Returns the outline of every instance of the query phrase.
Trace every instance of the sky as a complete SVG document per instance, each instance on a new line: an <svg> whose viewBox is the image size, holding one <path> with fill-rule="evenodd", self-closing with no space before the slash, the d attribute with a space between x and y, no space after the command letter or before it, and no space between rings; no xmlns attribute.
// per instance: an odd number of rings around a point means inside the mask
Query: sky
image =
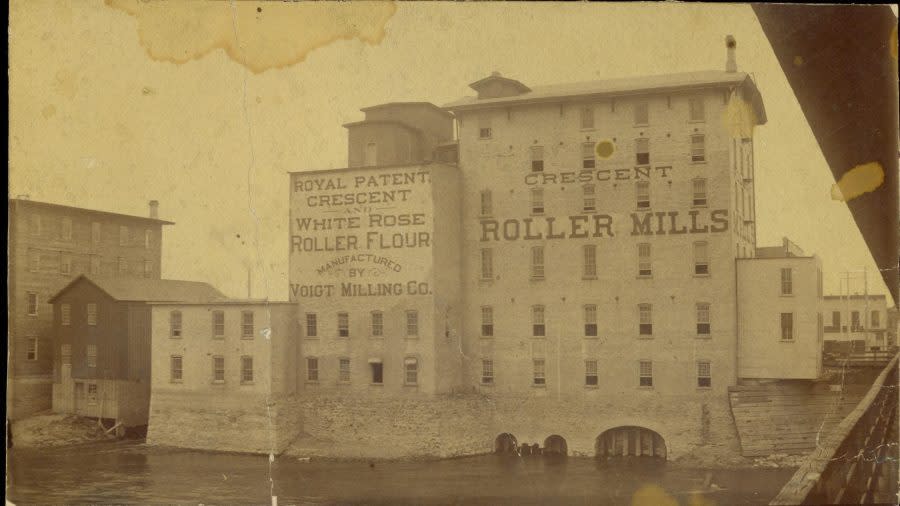
<svg viewBox="0 0 900 506"><path fill-rule="evenodd" d="M247 269L252 271L252 297L286 300L288 289L288 171L346 167L347 134L342 124L364 118L359 108L391 101L429 101L440 105L473 93L467 85L497 70L530 86L558 83L725 68L725 35L736 37L738 69L752 74L765 102L769 122L755 130L758 242L760 246L779 244L783 235L823 260L826 293L838 293L841 272L869 270L869 293L888 293L846 205L830 199L833 177L764 34L748 5L700 4L494 4L476 3L322 4L201 2L73 1L34 0L10 3L10 108L9 195L27 195L33 200L146 216L148 200L160 200L160 217L177 223L165 230L162 277L208 281L230 296L247 296ZM851 290L863 292L862 278Z"/></svg>

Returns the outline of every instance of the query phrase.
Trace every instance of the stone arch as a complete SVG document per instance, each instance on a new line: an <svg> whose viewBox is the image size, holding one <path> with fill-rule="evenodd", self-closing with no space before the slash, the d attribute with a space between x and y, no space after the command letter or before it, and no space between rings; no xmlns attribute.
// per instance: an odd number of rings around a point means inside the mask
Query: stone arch
<svg viewBox="0 0 900 506"><path fill-rule="evenodd" d="M595 444L595 453L597 457L603 458L626 457L648 457L666 460L668 452L664 438L659 433L647 428L636 426L621 426L606 430L597 437Z"/></svg>
<svg viewBox="0 0 900 506"><path fill-rule="evenodd" d="M568 452L566 440L562 436L554 434L546 438L544 442L543 454L560 455L567 455Z"/></svg>
<svg viewBox="0 0 900 506"><path fill-rule="evenodd" d="M494 454L518 454L518 442L514 435L510 433L502 433L495 438L494 449Z"/></svg>

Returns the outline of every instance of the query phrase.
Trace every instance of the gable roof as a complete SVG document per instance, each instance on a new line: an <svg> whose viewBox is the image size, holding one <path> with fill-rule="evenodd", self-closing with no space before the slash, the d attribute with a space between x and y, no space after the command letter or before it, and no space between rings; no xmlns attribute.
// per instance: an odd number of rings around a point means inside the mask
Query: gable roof
<svg viewBox="0 0 900 506"><path fill-rule="evenodd" d="M203 282L159 279L131 278L113 278L89 277L85 275L79 275L48 300L50 304L78 283L90 283L116 301L125 302L209 302L228 298L211 285Z"/></svg>

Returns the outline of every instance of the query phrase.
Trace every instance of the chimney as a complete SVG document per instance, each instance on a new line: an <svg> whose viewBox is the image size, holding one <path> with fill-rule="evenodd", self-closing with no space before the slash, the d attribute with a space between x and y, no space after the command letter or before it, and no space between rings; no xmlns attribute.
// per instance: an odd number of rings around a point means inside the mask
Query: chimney
<svg viewBox="0 0 900 506"><path fill-rule="evenodd" d="M736 55L735 57L736 43L735 38L731 35L727 35L725 40L726 40L727 55L726 66L726 72L732 73L737 72Z"/></svg>
<svg viewBox="0 0 900 506"><path fill-rule="evenodd" d="M158 211L159 207L159 202L156 200L150 200L149 203L149 217L153 219L159 219L159 215Z"/></svg>

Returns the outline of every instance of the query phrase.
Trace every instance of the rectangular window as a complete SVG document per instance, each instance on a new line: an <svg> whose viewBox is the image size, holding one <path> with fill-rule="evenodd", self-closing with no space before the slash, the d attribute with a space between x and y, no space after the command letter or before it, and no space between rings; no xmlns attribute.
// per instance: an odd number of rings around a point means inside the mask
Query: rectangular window
<svg viewBox="0 0 900 506"><path fill-rule="evenodd" d="M533 337L544 337L546 328L545 325L545 311L544 306L532 306L532 315Z"/></svg>
<svg viewBox="0 0 900 506"><path fill-rule="evenodd" d="M101 241L101 233L102 227L99 222L92 222L91 227L91 241L94 246L98 245Z"/></svg>
<svg viewBox="0 0 900 506"><path fill-rule="evenodd" d="M414 310L407 310L406 313L406 334L411 337L418 336L419 332L418 317L418 311Z"/></svg>
<svg viewBox="0 0 900 506"><path fill-rule="evenodd" d="M218 310L212 312L212 334L213 338L218 339L223 339L225 336L225 315L224 311Z"/></svg>
<svg viewBox="0 0 900 506"><path fill-rule="evenodd" d="M59 269L61 275L70 275L72 271L72 259L70 255L65 253L60 253L60 262Z"/></svg>
<svg viewBox="0 0 900 506"><path fill-rule="evenodd" d="M691 136L691 162L705 162L705 135L701 134L696 134Z"/></svg>
<svg viewBox="0 0 900 506"><path fill-rule="evenodd" d="M490 116L486 115L479 116L479 139L488 139L492 137L492 133L491 120Z"/></svg>
<svg viewBox="0 0 900 506"><path fill-rule="evenodd" d="M71 304L65 303L60 305L60 309L61 325L66 326L71 325Z"/></svg>
<svg viewBox="0 0 900 506"><path fill-rule="evenodd" d="M145 229L144 240L144 245L145 249L150 249L152 240L152 231L148 229L146 231Z"/></svg>
<svg viewBox="0 0 900 506"><path fill-rule="evenodd" d="M317 337L317 317L315 313L306 313L306 337L310 338Z"/></svg>
<svg viewBox="0 0 900 506"><path fill-rule="evenodd" d="M653 383L652 362L650 361L639 361L639 386L644 387L652 387Z"/></svg>
<svg viewBox="0 0 900 506"><path fill-rule="evenodd" d="M781 295L792 295L792 268L781 268Z"/></svg>
<svg viewBox="0 0 900 506"><path fill-rule="evenodd" d="M405 374L404 381L406 385L416 385L418 382L418 359L411 357L407 357L404 361L404 368Z"/></svg>
<svg viewBox="0 0 900 506"><path fill-rule="evenodd" d="M583 277L588 278L597 278L597 261L596 245L590 244L583 246Z"/></svg>
<svg viewBox="0 0 900 506"><path fill-rule="evenodd" d="M254 313L251 311L242 311L241 327L242 331L242 339L250 339L254 338L255 331L254 328Z"/></svg>
<svg viewBox="0 0 900 506"><path fill-rule="evenodd" d="M87 388L87 399L88 403L92 405L96 405L98 401L98 385L94 383L88 384Z"/></svg>
<svg viewBox="0 0 900 506"><path fill-rule="evenodd" d="M650 185L649 181L639 181L635 183L636 193L636 207L639 209L646 209L650 208Z"/></svg>
<svg viewBox="0 0 900 506"><path fill-rule="evenodd" d="M648 103L644 102L635 104L634 112L634 125L649 125L649 108Z"/></svg>
<svg viewBox="0 0 900 506"><path fill-rule="evenodd" d="M30 224L29 228L31 235L36 236L40 236L42 233L42 223L41 216L36 214L32 214L30 220Z"/></svg>
<svg viewBox="0 0 900 506"><path fill-rule="evenodd" d="M872 311L871 314L870 322L871 328L872 328L876 329L880 327L880 315L879 311Z"/></svg>
<svg viewBox="0 0 900 506"><path fill-rule="evenodd" d="M38 294L34 292L27 292L27 302L26 306L28 316L38 316Z"/></svg>
<svg viewBox="0 0 900 506"><path fill-rule="evenodd" d="M636 165L642 166L650 164L649 138L639 138L635 140Z"/></svg>
<svg viewBox="0 0 900 506"><path fill-rule="evenodd" d="M371 314L371 335L375 337L383 337L383 313L379 311L373 311Z"/></svg>
<svg viewBox="0 0 900 506"><path fill-rule="evenodd" d="M371 384L383 384L383 364L380 362L370 362L371 378Z"/></svg>
<svg viewBox="0 0 900 506"><path fill-rule="evenodd" d="M96 326L98 319L98 305L95 303L87 303L86 306L86 318L88 326Z"/></svg>
<svg viewBox="0 0 900 506"><path fill-rule="evenodd" d="M834 332L839 332L841 328L841 313L838 311L832 311L832 328Z"/></svg>
<svg viewBox="0 0 900 506"><path fill-rule="evenodd" d="M182 338L182 313L179 311L171 311L170 314L170 338Z"/></svg>
<svg viewBox="0 0 900 506"><path fill-rule="evenodd" d="M253 370L253 358L250 356L241 356L241 383L247 384L249 383L253 383L254 379Z"/></svg>
<svg viewBox="0 0 900 506"><path fill-rule="evenodd" d="M339 382L350 382L350 360L346 358L339 359Z"/></svg>
<svg viewBox="0 0 900 506"><path fill-rule="evenodd" d="M488 248L482 248L481 251L481 280L489 280L493 279L493 261L492 249Z"/></svg>
<svg viewBox="0 0 900 506"><path fill-rule="evenodd" d="M598 335L597 316L597 309L596 305L584 305L584 328L585 336L590 337L595 337Z"/></svg>
<svg viewBox="0 0 900 506"><path fill-rule="evenodd" d="M494 384L494 379L493 360L483 359L482 361L482 365L481 384Z"/></svg>
<svg viewBox="0 0 900 506"><path fill-rule="evenodd" d="M689 101L689 117L690 121L701 121L701 122L705 120L705 111L704 102L702 98L690 98Z"/></svg>
<svg viewBox="0 0 900 506"><path fill-rule="evenodd" d="M851 331L859 331L863 329L860 323L860 315L859 311L851 311Z"/></svg>
<svg viewBox="0 0 900 506"><path fill-rule="evenodd" d="M531 277L535 279L544 279L544 246L533 246L531 249Z"/></svg>
<svg viewBox="0 0 900 506"><path fill-rule="evenodd" d="M93 368L97 367L97 346L94 344L88 344L86 347L86 367Z"/></svg>
<svg viewBox="0 0 900 506"><path fill-rule="evenodd" d="M61 344L61 365L71 365L72 349L72 344Z"/></svg>
<svg viewBox="0 0 900 506"><path fill-rule="evenodd" d="M693 198L692 202L693 206L707 206L707 180L702 178L697 178L692 181L693 191Z"/></svg>
<svg viewBox="0 0 900 506"><path fill-rule="evenodd" d="M598 386L598 364L596 360L585 360L585 386Z"/></svg>
<svg viewBox="0 0 900 506"><path fill-rule="evenodd" d="M494 335L493 314L493 308L490 306L481 306L481 335L484 337L491 337Z"/></svg>
<svg viewBox="0 0 900 506"><path fill-rule="evenodd" d="M117 264L118 274L122 275L127 273L128 271L128 267L127 260L123 257L118 257L117 262Z"/></svg>
<svg viewBox="0 0 900 506"><path fill-rule="evenodd" d="M698 303L696 307L697 315L697 332L698 336L708 337L711 333L710 318L710 304L706 303Z"/></svg>
<svg viewBox="0 0 900 506"><path fill-rule="evenodd" d="M711 369L709 361L698 361L697 365L698 367L697 373L697 377L698 387L703 388L707 388L711 387Z"/></svg>
<svg viewBox="0 0 900 506"><path fill-rule="evenodd" d="M490 216L492 213L492 192L489 190L483 190L480 195L481 199L481 215L486 216Z"/></svg>
<svg viewBox="0 0 900 506"><path fill-rule="evenodd" d="M225 358L222 356L213 356L213 382L220 383L225 383Z"/></svg>
<svg viewBox="0 0 900 506"><path fill-rule="evenodd" d="M35 337L30 337L27 342L26 355L26 359L30 361L36 361L38 357L38 339Z"/></svg>
<svg viewBox="0 0 900 506"><path fill-rule="evenodd" d="M781 340L793 340L794 336L793 313L781 313Z"/></svg>
<svg viewBox="0 0 900 506"><path fill-rule="evenodd" d="M90 260L90 273L92 274L99 275L101 268L101 260L100 256L96 255L91 255Z"/></svg>
<svg viewBox="0 0 900 506"><path fill-rule="evenodd" d="M652 275L651 246L649 243L640 243L638 246L638 276L644 277L648 277Z"/></svg>
<svg viewBox="0 0 900 506"><path fill-rule="evenodd" d="M318 381L319 375L318 358L314 357L307 357L306 361L307 369L307 381Z"/></svg>
<svg viewBox="0 0 900 506"><path fill-rule="evenodd" d="M580 120L582 129L594 129L594 111L593 107L583 107L581 109Z"/></svg>
<svg viewBox="0 0 900 506"><path fill-rule="evenodd" d="M709 274L708 244L702 241L700 242L695 242L693 246L694 260L694 273L697 275L705 275Z"/></svg>
<svg viewBox="0 0 900 506"><path fill-rule="evenodd" d="M344 312L339 312L337 316L338 316L338 337L349 337L349 317L348 313Z"/></svg>
<svg viewBox="0 0 900 506"><path fill-rule="evenodd" d="M545 376L545 360L541 359L534 359L533 362L533 385L546 385Z"/></svg>
<svg viewBox="0 0 900 506"><path fill-rule="evenodd" d="M595 185L591 184L583 185L583 212L588 213L592 213L596 211L596 192Z"/></svg>
<svg viewBox="0 0 900 506"><path fill-rule="evenodd" d="M531 191L531 204L532 214L543 214L545 209L544 204L544 192L543 188L533 188Z"/></svg>
<svg viewBox="0 0 900 506"><path fill-rule="evenodd" d="M652 308L650 304L639 304L638 308L639 310L639 334L648 336L652 334Z"/></svg>
<svg viewBox="0 0 900 506"><path fill-rule="evenodd" d="M582 143L582 154L583 168L588 169L595 168L595 143L592 142Z"/></svg>
<svg viewBox="0 0 900 506"><path fill-rule="evenodd" d="M143 270L143 274L145 278L151 278L153 270L152 266L152 262L148 260L144 260Z"/></svg>
<svg viewBox="0 0 900 506"><path fill-rule="evenodd" d="M73 236L72 218L67 217L63 217L61 220L61 225L60 236L61 240L66 241L71 241Z"/></svg>
<svg viewBox="0 0 900 506"><path fill-rule="evenodd" d="M127 246L130 241L129 230L127 226L123 225L119 227L119 246Z"/></svg>
<svg viewBox="0 0 900 506"><path fill-rule="evenodd" d="M532 172L539 172L543 171L544 165L544 153L543 146L531 146L530 150L531 156L531 168Z"/></svg>
<svg viewBox="0 0 900 506"><path fill-rule="evenodd" d="M174 355L170 357L170 382L181 382L183 378L183 356Z"/></svg>

